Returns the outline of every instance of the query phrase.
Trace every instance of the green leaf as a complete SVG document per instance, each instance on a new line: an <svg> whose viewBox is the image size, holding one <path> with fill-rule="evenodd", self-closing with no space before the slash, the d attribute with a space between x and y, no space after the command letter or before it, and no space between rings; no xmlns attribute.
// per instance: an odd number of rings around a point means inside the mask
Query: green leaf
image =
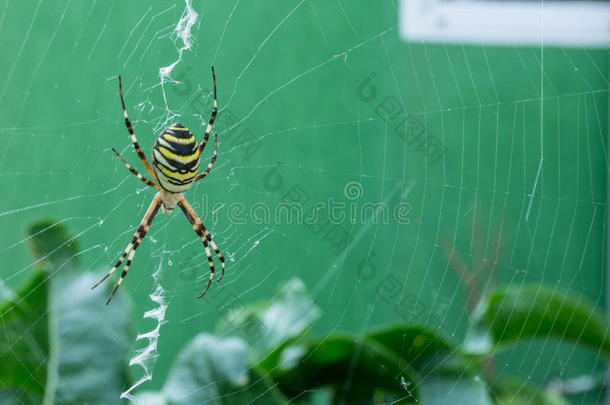
<svg viewBox="0 0 610 405"><path fill-rule="evenodd" d="M422 404L431 405L494 405L487 391L486 385L477 378L467 378L457 379L441 377L431 377L422 382L421 387L421 396L420 400Z"/></svg>
<svg viewBox="0 0 610 405"><path fill-rule="evenodd" d="M129 320L130 307L125 295L115 297L111 305L105 305L110 288L91 290L91 286L100 279L98 274L86 273L71 282L54 287L49 311L52 317L51 350L51 360L53 372L50 376L47 394L55 397L55 403L70 404L95 403L100 404L117 403L121 393L127 384L127 377L128 358L132 342L132 335Z"/></svg>
<svg viewBox="0 0 610 405"><path fill-rule="evenodd" d="M28 244L36 262L41 262L50 273L57 277L57 271L61 275L74 270L77 265L76 258L78 252L78 248L76 238L71 236L64 225L57 221L49 220L42 220L29 227L28 232L29 237Z"/></svg>
<svg viewBox="0 0 610 405"><path fill-rule="evenodd" d="M33 393L16 389L10 388L0 388L0 404L5 405L32 405L36 404L37 405L41 403L41 397Z"/></svg>
<svg viewBox="0 0 610 405"><path fill-rule="evenodd" d="M0 278L0 307L3 307L5 303L12 300L17 296L15 292L14 292L9 288L5 285L4 281Z"/></svg>
<svg viewBox="0 0 610 405"><path fill-rule="evenodd" d="M379 390L400 393L403 399L399 403L415 402L417 398L416 377L408 366L405 366L395 354L372 340L358 341L346 336L336 336L308 345L289 345L284 348L280 356L278 364L272 375L279 382L282 389L291 396L295 396L304 391L316 389L326 386L331 386L335 388L337 398L350 398L350 404L357 399L370 398Z"/></svg>
<svg viewBox="0 0 610 405"><path fill-rule="evenodd" d="M44 221L31 227L28 241L37 262L43 266L44 270L37 270L24 288L13 298L4 304L0 312L0 385L3 402L9 403L16 399L21 403L44 403L80 404L85 403L98 404L116 403L126 382L128 353L131 345L127 303L123 297L113 301L114 306L106 307L105 302L109 286L92 292L91 287L98 279L97 275L84 272L78 267L76 244L63 226L51 221Z"/></svg>
<svg viewBox="0 0 610 405"><path fill-rule="evenodd" d="M406 325L402 326L395 326L368 334L367 339L375 341L394 353L414 370L423 375L427 375L431 373L456 372L462 376L467 367L467 362L462 358L456 346L451 344L441 336L424 327L415 325Z"/></svg>
<svg viewBox="0 0 610 405"><path fill-rule="evenodd" d="M162 392L148 391L140 392L133 396L132 401L135 405L168 405L168 400Z"/></svg>
<svg viewBox="0 0 610 405"><path fill-rule="evenodd" d="M245 307L241 306L228 313L219 323L217 327L217 335L223 335L227 333L236 334L249 343L258 357L262 357L270 351L290 339L298 336L310 327L313 322L319 318L321 312L308 295L303 282L298 279L292 279L284 285L275 299L267 303Z"/></svg>
<svg viewBox="0 0 610 405"><path fill-rule="evenodd" d="M569 403L558 394L548 391L541 390L521 380L513 378L503 378L495 382L491 390L495 397L495 401L497 405L568 405Z"/></svg>
<svg viewBox="0 0 610 405"><path fill-rule="evenodd" d="M487 303L482 312L481 317L489 327L490 336L496 345L507 345L523 339L532 338L554 336L564 341L572 341L610 356L610 346L609 323L587 298L580 296L576 296L549 288L533 285L524 287L511 287L492 293L487 299Z"/></svg>
<svg viewBox="0 0 610 405"><path fill-rule="evenodd" d="M248 348L245 342L239 338L235 337L220 339L208 334L200 334L193 339L181 353L173 367L162 391L169 404L175 405L204 403L209 404L245 404L254 402L264 404L283 404L287 402L265 377L257 369L249 368L247 364Z"/></svg>
<svg viewBox="0 0 610 405"><path fill-rule="evenodd" d="M116 403L127 382L127 360L132 342L129 319L129 306L124 294L117 296L110 306L105 305L111 284L91 291L91 286L99 280L99 275L83 271L78 265L76 243L63 226L51 221L44 221L31 227L29 240L36 260L42 263L49 275L46 285L48 291L47 306L28 320L31 324L38 325L42 314L48 315L48 357L37 365L47 369L45 393L45 404L59 403L66 404L101 404ZM34 293L39 282L31 287Z"/></svg>
<svg viewBox="0 0 610 405"><path fill-rule="evenodd" d="M49 351L48 342L47 296L48 292L47 277L43 271L37 270L29 281L14 298L4 304L0 311L0 388L9 389L14 397L20 398L24 403L36 403L25 399L29 394L38 399L38 404L44 394L46 378L46 363ZM10 394L6 392L2 394L8 398ZM1 403L9 403L8 399Z"/></svg>

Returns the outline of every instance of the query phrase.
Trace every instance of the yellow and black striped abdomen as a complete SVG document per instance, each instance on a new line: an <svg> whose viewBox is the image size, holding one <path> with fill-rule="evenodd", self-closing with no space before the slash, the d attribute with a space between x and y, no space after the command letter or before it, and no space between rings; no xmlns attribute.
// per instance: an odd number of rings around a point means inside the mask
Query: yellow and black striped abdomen
<svg viewBox="0 0 610 405"><path fill-rule="evenodd" d="M153 167L162 188L168 191L176 193L183 192L189 189L199 169L199 149L195 138L189 129L178 123L175 123L163 131L157 139L153 148L153 155L152 157Z"/></svg>

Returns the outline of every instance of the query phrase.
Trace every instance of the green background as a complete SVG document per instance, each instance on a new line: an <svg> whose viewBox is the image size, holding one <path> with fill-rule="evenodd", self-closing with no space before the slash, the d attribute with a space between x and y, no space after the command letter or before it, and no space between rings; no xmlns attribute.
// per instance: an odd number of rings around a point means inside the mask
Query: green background
<svg viewBox="0 0 610 405"><path fill-rule="evenodd" d="M169 305L159 341L159 357L149 389L160 387L178 350L197 332L211 331L226 306L271 300L280 284L294 277L302 278L323 314L312 332L322 336L338 330L362 331L390 323L410 321L437 326L449 337L460 342L468 328L467 294L454 267L460 259L471 267L483 268L482 284L494 273L498 285L543 282L588 296L603 309L605 297L607 132L608 124L608 50L525 47L501 47L408 43L399 38L397 2L302 1L228 2L193 1L199 19L192 29L192 46L161 85L158 69L176 62L183 42L172 33L185 8L182 2L20 2L0 1L0 134L4 143L0 149L0 238L1 280L13 289L26 279L32 266L26 247L25 227L36 219L50 217L62 220L80 241L79 259L89 268L107 271L124 249L155 193L136 180L110 151L115 146L131 164L143 172L123 124L116 75L122 74L127 108L142 147L148 155L158 133L177 119L201 138L212 105L210 66L215 66L218 84L218 159L210 175L186 193L229 262L224 280L212 284L208 297L197 301L209 274L203 247L180 212L157 217L118 293L131 295L134 332L145 332L153 327L141 315L152 306L153 272L160 266ZM544 382L603 369L599 356L550 340L531 343L499 357L498 371ZM316 202L345 202L347 218L337 224L291 224L284 220L259 225L246 214L255 203L265 203L272 209L299 194L308 213ZM391 215L396 206L408 207L408 223L397 222L392 214L385 224L370 216L350 222L351 207L359 213L366 203L384 202ZM400 122L406 117L424 128L418 142L401 139ZM431 142L442 145L444 153L436 163L431 160ZM344 193L352 181L363 194L354 200ZM405 314L398 305L408 297L418 310ZM395 287L391 300L383 292Z"/></svg>

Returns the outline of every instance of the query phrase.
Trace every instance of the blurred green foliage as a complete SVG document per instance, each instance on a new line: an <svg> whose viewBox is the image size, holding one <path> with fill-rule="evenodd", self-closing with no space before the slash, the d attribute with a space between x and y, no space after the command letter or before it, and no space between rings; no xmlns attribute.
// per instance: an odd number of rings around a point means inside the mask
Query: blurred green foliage
<svg viewBox="0 0 610 405"><path fill-rule="evenodd" d="M312 336L310 329L320 311L309 299L302 283L295 279L284 286L275 298L230 314L230 322L218 323L218 336L200 333L182 349L160 391L140 391L135 393L135 403L151 405L176 405L200 403L225 404L283 404L289 402L297 404L370 404L382 402L404 403L488 405L566 404L559 394L517 379L497 378L492 366L494 354L519 341L552 336L569 340L610 357L609 323L590 303L542 285L496 290L484 297L475 314L472 339L487 342L487 346L449 341L436 331L417 325L399 325L357 335L335 333L319 337ZM98 275L83 270L76 259L75 241L61 224L45 221L30 228L30 244L36 266L25 286L0 307L0 399L7 404L118 404L120 393L129 386L127 363L133 339L129 322L129 304L123 293L109 306L104 305L107 291L90 290ZM239 337L236 331L250 330L250 336ZM253 319L259 322L257 328L248 328Z"/></svg>
<svg viewBox="0 0 610 405"><path fill-rule="evenodd" d="M0 324L3 332L0 341L0 384L6 396L9 392L13 402L20 403L25 400L33 404L75 404L92 403L105 404L116 403L123 387L128 381L128 357L134 335L129 321L130 305L126 297L119 298L119 304L112 307L105 306L102 298L108 294L107 289L91 290L98 275L84 270L79 263L75 238L68 235L66 228L51 221L42 221L29 228L29 243L36 268L24 288L11 299L3 303L0 313Z"/></svg>

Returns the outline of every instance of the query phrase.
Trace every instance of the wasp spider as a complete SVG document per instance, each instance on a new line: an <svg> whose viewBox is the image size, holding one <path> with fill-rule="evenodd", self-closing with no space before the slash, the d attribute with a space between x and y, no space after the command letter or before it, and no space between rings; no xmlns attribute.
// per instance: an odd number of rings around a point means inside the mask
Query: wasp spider
<svg viewBox="0 0 610 405"><path fill-rule="evenodd" d="M199 298L205 294L210 286L214 275L214 265L210 249L211 245L221 263L222 271L219 280L224 276L225 260L213 240L210 234L182 194L196 182L208 175L217 157L217 134L215 134L213 155L204 173L198 174L200 157L208 141L217 112L216 80L213 66L212 71L214 91L214 103L211 116L204 135L203 141L198 145L194 136L189 129L178 123L173 124L163 131L156 140L152 153L152 169L139 145L126 111L122 90L121 79L119 75L119 91L126 125L134 147L145 168L155 182L143 177L137 170L130 166L113 147L113 151L131 173L147 185L158 190L153 200L132 239L115 265L93 288L97 287L120 267L127 258L123 271L115 287L106 304L110 302L127 273L136 251L149 229L153 220L160 208L169 214L178 205L203 243L210 267L210 277L206 288Z"/></svg>

